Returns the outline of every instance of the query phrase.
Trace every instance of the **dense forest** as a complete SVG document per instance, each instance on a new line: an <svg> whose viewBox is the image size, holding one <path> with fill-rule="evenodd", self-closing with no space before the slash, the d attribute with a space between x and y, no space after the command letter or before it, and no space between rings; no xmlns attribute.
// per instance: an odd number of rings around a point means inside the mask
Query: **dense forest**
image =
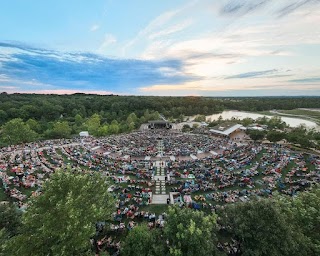
<svg viewBox="0 0 320 256"><path fill-rule="evenodd" d="M262 111L274 109L316 108L320 107L320 97L277 97L225 98L199 97L167 97L145 96L90 95L86 94L60 95L14 94L0 93L0 121L2 136L1 135L0 145L5 145L31 141L39 139L65 138L78 133L82 130L88 130L92 135L101 136L123 132L128 132L138 127L146 121L159 118L159 112L170 120L180 120L185 116L189 116L198 114L207 115L221 112L224 110L233 109L245 111Z"/></svg>

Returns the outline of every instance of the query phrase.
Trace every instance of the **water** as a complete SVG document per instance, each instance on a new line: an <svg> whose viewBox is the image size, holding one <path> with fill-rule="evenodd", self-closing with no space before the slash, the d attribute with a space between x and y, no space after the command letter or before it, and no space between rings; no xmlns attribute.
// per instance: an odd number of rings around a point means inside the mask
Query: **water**
<svg viewBox="0 0 320 256"><path fill-rule="evenodd" d="M258 114L238 111L224 111L221 113L208 116L206 116L207 119L216 120L217 120L221 115L224 120L227 119L236 118L241 120L245 118L249 118L256 119L260 117L267 116L265 117L271 118L272 116ZM306 120L300 118L288 117L279 116L285 123L291 127L296 127L302 124L303 124L308 128L315 128L319 131L320 127L314 122Z"/></svg>

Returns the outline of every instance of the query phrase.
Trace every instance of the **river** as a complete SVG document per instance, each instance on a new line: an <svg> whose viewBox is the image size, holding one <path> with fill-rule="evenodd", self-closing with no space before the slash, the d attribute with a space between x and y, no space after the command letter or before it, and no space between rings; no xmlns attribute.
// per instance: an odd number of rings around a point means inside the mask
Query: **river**
<svg viewBox="0 0 320 256"><path fill-rule="evenodd" d="M226 119L237 118L241 120L245 118L249 118L256 119L260 117L267 116L265 117L271 118L272 116L246 112L236 111L223 111L222 113L210 115L205 117L208 121L209 119L213 120L217 120L220 116L224 119ZM303 124L308 128L315 128L320 131L320 127L314 122L306 120L300 118L288 117L279 116L285 123L291 127L296 127L302 124Z"/></svg>

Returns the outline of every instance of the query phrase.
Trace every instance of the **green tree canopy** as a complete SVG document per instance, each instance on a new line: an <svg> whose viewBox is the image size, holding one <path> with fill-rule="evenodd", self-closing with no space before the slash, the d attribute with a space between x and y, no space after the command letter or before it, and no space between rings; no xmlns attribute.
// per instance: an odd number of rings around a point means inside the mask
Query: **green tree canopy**
<svg viewBox="0 0 320 256"><path fill-rule="evenodd" d="M194 210L187 208L181 209L177 207L170 207L164 230L164 237L168 240L169 244L170 255L180 255L196 256L217 255L216 246L216 215L210 215L206 216L203 212Z"/></svg>
<svg viewBox="0 0 320 256"><path fill-rule="evenodd" d="M109 220L114 209L114 200L111 194L107 190L107 184L105 179L98 174L92 175L79 173L75 171L68 170L66 171L57 171L51 177L49 181L44 184L43 190L43 194L33 200L23 217L23 226L20 234L12 238L9 242L8 250L10 251L10 255L69 255L83 255L90 250L90 237L95 234L95 222L103 220Z"/></svg>
<svg viewBox="0 0 320 256"><path fill-rule="evenodd" d="M7 114L4 110L0 109L0 125L4 123L7 118L8 115Z"/></svg>
<svg viewBox="0 0 320 256"><path fill-rule="evenodd" d="M267 135L267 139L272 142L276 142L281 140L285 138L286 136L286 134L278 131L277 131L272 130L268 132Z"/></svg>
<svg viewBox="0 0 320 256"><path fill-rule="evenodd" d="M115 120L113 120L109 126L108 130L110 134L115 134L119 133L120 128L118 122Z"/></svg>
<svg viewBox="0 0 320 256"><path fill-rule="evenodd" d="M38 133L41 132L41 127L38 121L32 118L31 118L27 120L26 123L30 128L31 129L36 132Z"/></svg>
<svg viewBox="0 0 320 256"><path fill-rule="evenodd" d="M277 128L275 129L281 129L285 128L286 124L286 123L282 121L281 117L277 116L273 116L273 117L269 119L267 124L269 128L273 129Z"/></svg>
<svg viewBox="0 0 320 256"><path fill-rule="evenodd" d="M206 120L206 116L204 115L197 115L194 120L196 122L205 122Z"/></svg>
<svg viewBox="0 0 320 256"><path fill-rule="evenodd" d="M54 138L66 138L70 137L71 133L72 130L67 121L58 121L54 123L53 128L51 132L52 134L50 135Z"/></svg>
<svg viewBox="0 0 320 256"><path fill-rule="evenodd" d="M3 229L6 236L10 237L16 235L21 224L21 212L15 207L11 204L0 204L0 230L2 230Z"/></svg>
<svg viewBox="0 0 320 256"><path fill-rule="evenodd" d="M251 139L255 141L260 140L261 140L265 137L266 131L252 130L248 130L246 131L248 135L249 135Z"/></svg>
<svg viewBox="0 0 320 256"><path fill-rule="evenodd" d="M182 132L187 132L191 130L191 128L188 124L184 124L182 128Z"/></svg>
<svg viewBox="0 0 320 256"><path fill-rule="evenodd" d="M318 186L312 190L301 193L296 197L290 200L290 209L293 216L294 222L296 226L296 229L301 231L305 237L305 242L310 250L309 255L320 255L320 193L320 187Z"/></svg>
<svg viewBox="0 0 320 256"><path fill-rule="evenodd" d="M101 123L101 118L98 114L94 114L85 122L85 126L89 133L90 134L96 136L97 136L99 132L98 131L100 127Z"/></svg>
<svg viewBox="0 0 320 256"><path fill-rule="evenodd" d="M126 238L124 242L123 248L121 252L123 255L138 256L154 256L158 255L160 256L164 255L165 245L163 239L159 241L160 233L158 230L150 230L147 226L142 224L142 225L136 227L130 231Z"/></svg>
<svg viewBox="0 0 320 256"><path fill-rule="evenodd" d="M245 127L249 125L254 123L254 119L247 117L241 120L242 125L246 126Z"/></svg>
<svg viewBox="0 0 320 256"><path fill-rule="evenodd" d="M243 255L254 255L258 256L277 255L287 256L294 255L308 255L306 251L306 246L300 241L301 233L295 229L293 225L290 221L290 218L283 214L282 209L286 205L281 205L277 201L269 199L260 199L262 200L235 204L231 205L227 205L221 215L223 224L227 229L240 243L240 248Z"/></svg>
<svg viewBox="0 0 320 256"><path fill-rule="evenodd" d="M30 128L23 120L19 118L16 118L9 121L3 125L2 130L2 140L4 143L11 144L16 144L29 142L33 141L38 137L37 133L30 129Z"/></svg>
<svg viewBox="0 0 320 256"><path fill-rule="evenodd" d="M81 115L80 114L76 114L74 118L75 120L75 124L78 126L82 125L83 121L83 119Z"/></svg>

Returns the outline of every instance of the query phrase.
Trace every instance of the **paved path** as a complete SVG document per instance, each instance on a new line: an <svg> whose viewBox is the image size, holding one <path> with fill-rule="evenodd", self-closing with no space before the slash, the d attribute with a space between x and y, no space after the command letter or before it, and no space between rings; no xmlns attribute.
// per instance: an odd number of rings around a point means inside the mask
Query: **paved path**
<svg viewBox="0 0 320 256"><path fill-rule="evenodd" d="M153 193L152 202L152 204L167 204L167 198L169 198L169 194L167 194L166 189L166 174L164 169L165 167L165 162L163 161L157 161L153 164L156 166L156 173L153 178L155 181L156 182L155 193Z"/></svg>

